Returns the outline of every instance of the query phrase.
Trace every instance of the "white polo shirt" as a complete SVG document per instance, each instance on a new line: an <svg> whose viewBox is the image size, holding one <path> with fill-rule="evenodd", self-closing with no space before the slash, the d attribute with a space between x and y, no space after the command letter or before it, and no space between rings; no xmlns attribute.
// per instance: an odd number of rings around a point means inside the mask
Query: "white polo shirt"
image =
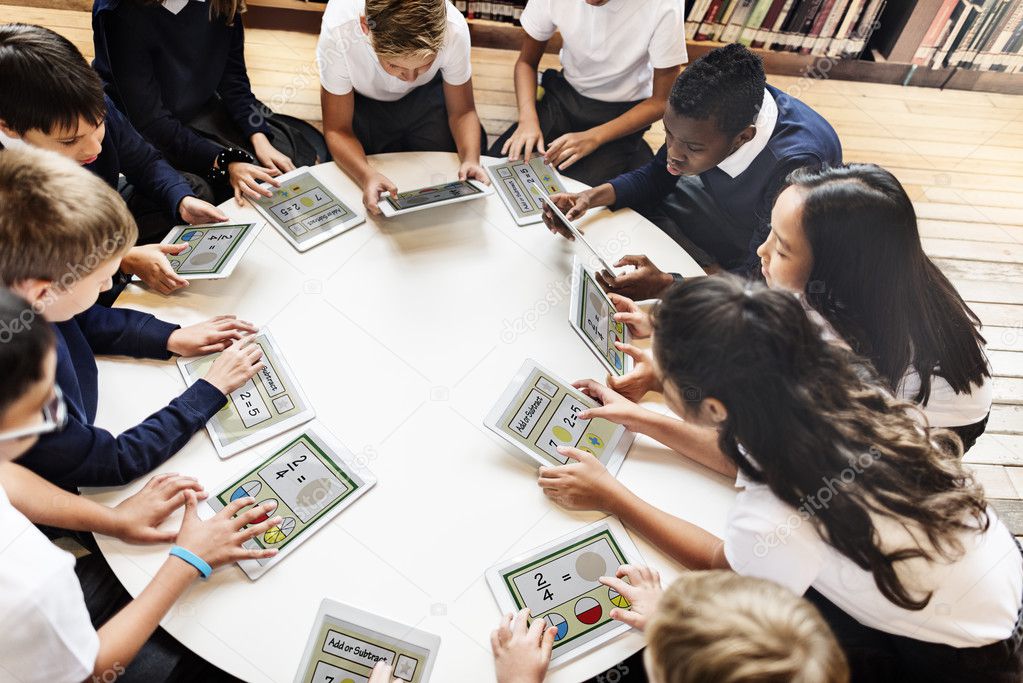
<svg viewBox="0 0 1023 683"><path fill-rule="evenodd" d="M406 82L389 74L384 70L372 45L371 38L362 31L359 18L365 15L365 0L329 0L323 17L317 49L317 59L322 87L334 95L344 95L352 91L375 100L391 102L399 99L415 88L430 82L439 71L445 83L461 86L471 78L470 38L466 19L447 1L447 22L443 44L432 65L414 81Z"/></svg>
<svg viewBox="0 0 1023 683"><path fill-rule="evenodd" d="M536 41L548 41L557 30L564 40L560 56L564 76L574 89L584 96L607 102L627 102L649 98L652 94L653 69L675 67L688 62L684 33L684 13L683 0L609 0L604 6L590 6L583 0L529 0L521 16L522 27Z"/></svg>
<svg viewBox="0 0 1023 683"><path fill-rule="evenodd" d="M779 500L766 485L750 481L740 472L735 485L742 488L729 515L724 542L724 553L731 567L739 574L772 580L800 596L812 587L861 624L891 634L961 648L982 646L1008 638L1015 625L1023 591L1023 559L1008 529L989 506L990 526L986 532L965 533L961 537L966 554L954 562L930 562L918 559L897 563L897 572L904 585L916 591L934 591L924 610L907 610L890 603L879 590L872 575L823 540L812 523L812 513L840 493L822 480L820 489L809 494L799 510ZM907 530L890 519L878 518L875 522L886 550L905 547L913 541ZM869 467L873 455L864 454L861 466ZM851 467L849 476L855 476L855 469Z"/></svg>
<svg viewBox="0 0 1023 683"><path fill-rule="evenodd" d="M99 650L99 637L91 623L74 567L75 561L72 555L57 548L26 518L11 505L5 491L0 488L0 589L0 681L35 681L54 683L79 683L91 676Z"/></svg>

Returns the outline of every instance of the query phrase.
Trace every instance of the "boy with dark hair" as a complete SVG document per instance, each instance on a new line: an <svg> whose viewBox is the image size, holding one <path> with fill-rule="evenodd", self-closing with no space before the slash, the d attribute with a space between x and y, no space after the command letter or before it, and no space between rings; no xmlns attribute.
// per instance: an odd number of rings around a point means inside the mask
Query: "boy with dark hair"
<svg viewBox="0 0 1023 683"><path fill-rule="evenodd" d="M755 251L769 234L771 207L788 174L799 167L841 164L841 145L831 125L804 103L767 84L761 58L737 43L713 50L687 67L675 82L664 117L665 144L649 164L582 193L555 195L555 200L570 219L582 215L588 208L607 205L614 209L625 207L636 209L672 237L709 273L722 269L749 273L760 263ZM636 269L618 277L603 276L609 290L634 299L654 298L678 277L661 271L645 256L625 256L618 265L633 265ZM559 231L548 214L548 225Z"/></svg>
<svg viewBox="0 0 1023 683"><path fill-rule="evenodd" d="M193 175L184 176L171 167L151 145L146 142L104 94L101 79L71 42L49 29L27 24L0 25L0 72L4 73L5 85L0 91L0 147L9 148L24 144L54 151L79 163L122 194L138 225L141 245L159 242L173 226L183 222L195 224L227 220L226 215L201 197L213 197L205 181ZM188 283L172 271L165 255L179 253L183 245L154 246L129 251L120 270L127 275L136 274L156 290L167 293ZM125 175L126 183L120 187L120 175Z"/></svg>

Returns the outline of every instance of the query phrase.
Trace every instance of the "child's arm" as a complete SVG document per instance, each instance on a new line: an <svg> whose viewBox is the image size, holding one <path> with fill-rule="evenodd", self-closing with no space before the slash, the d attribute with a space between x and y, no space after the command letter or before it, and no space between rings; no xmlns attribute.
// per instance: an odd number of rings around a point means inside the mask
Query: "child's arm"
<svg viewBox="0 0 1023 683"><path fill-rule="evenodd" d="M699 527L655 507L639 498L608 472L597 458L590 454L576 449L560 447L558 453L578 462L556 467L541 467L538 483L546 495L556 503L572 510L598 510L616 516L627 526L636 531L663 552L690 569L730 569L724 554L723 541Z"/></svg>
<svg viewBox="0 0 1023 683"><path fill-rule="evenodd" d="M363 188L363 203L369 212L375 215L381 214L378 205L380 194L386 191L394 195L398 192L397 187L385 176L374 169L369 163L362 145L354 133L353 122L355 101L354 90L342 95L336 95L321 86L321 103L323 114L324 135L332 157L339 167Z"/></svg>
<svg viewBox="0 0 1023 683"><path fill-rule="evenodd" d="M17 463L2 463L0 467L0 482L7 493L12 505L33 523L69 530L94 532L138 543L163 543L175 541L177 533L162 531L158 528L169 515L184 503L186 489L194 491L202 498L206 498L203 489L195 479L171 473L158 475L152 478L143 489L113 508L104 506L55 486Z"/></svg>
<svg viewBox="0 0 1023 683"><path fill-rule="evenodd" d="M94 669L95 675L100 676L118 666L124 667L133 659L174 604L199 576L198 570L190 564L172 555L166 560L147 587L133 600L99 629L100 647ZM197 501L193 492L186 491L185 514L177 540L178 545L194 554L214 568L243 559L272 557L277 551L273 549L244 549L241 544L279 523L281 518L276 517L246 528L244 526L268 512L260 505L242 513L244 508L255 503L251 498L241 499L230 504L209 520L201 521L197 514Z"/></svg>
<svg viewBox="0 0 1023 683"><path fill-rule="evenodd" d="M459 180L474 179L490 184L487 174L480 164L481 126L475 107L471 76L467 81L458 86L443 82L443 88L448 116L449 126L457 146L460 163L458 174Z"/></svg>
<svg viewBox="0 0 1023 683"><path fill-rule="evenodd" d="M651 96L614 119L603 124L584 131L567 133L548 143L546 154L546 161L560 170L567 169L580 159L588 155L601 146L630 134L641 130L663 117L668 95L680 68L676 67L655 69L653 79L653 91Z"/></svg>
<svg viewBox="0 0 1023 683"><path fill-rule="evenodd" d="M525 160L529 161L535 149L543 155L546 151L536 107L537 95L537 75L540 62L548 41L539 41L525 34L514 68L514 81L518 111L518 124L515 131L502 148L501 153L507 155L510 160L514 161L524 156Z"/></svg>

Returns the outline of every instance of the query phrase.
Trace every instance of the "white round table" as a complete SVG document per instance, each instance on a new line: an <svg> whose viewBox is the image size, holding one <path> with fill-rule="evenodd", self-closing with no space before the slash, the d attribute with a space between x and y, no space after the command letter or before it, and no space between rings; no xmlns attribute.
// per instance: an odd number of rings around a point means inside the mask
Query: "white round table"
<svg viewBox="0 0 1023 683"><path fill-rule="evenodd" d="M186 325L227 312L270 328L322 422L352 451L365 457L379 484L255 583L234 566L222 568L207 582L196 582L163 621L163 627L195 653L245 681L292 681L321 599L328 597L441 636L442 642L432 680L441 683L494 680L489 635L501 616L483 577L489 566L600 519L601 514L565 512L547 500L537 486L535 470L519 462L481 421L524 359L532 357L566 379L604 378L604 371L567 323L571 260L575 244L551 235L542 224L518 227L497 196L391 219L376 218L305 253L298 253L268 225L229 279L194 283L168 298L131 285L117 303ZM650 502L721 535L734 494L733 484L644 437L639 437L618 477ZM174 363L101 358L98 424L116 433L135 424L179 394L185 386ZM703 272L673 241L639 215L625 210L595 212L581 221L589 239L611 260L627 254L650 254L662 269L694 276ZM221 462L203 430L159 470L194 474L210 491L282 444L287 435ZM452 153L378 155L371 162L405 190L454 178L458 162ZM139 594L168 555L166 546L136 546L98 535L99 546L114 572L131 594ZM642 634L632 633L551 673L550 682L580 681L608 669L642 647ZM361 190L332 163L316 171L345 202L361 211ZM643 559L670 581L683 569L635 535ZM121 489L91 489L85 494L103 504L115 504L140 488L147 476ZM224 203L232 220L260 220L254 209ZM178 525L180 512L166 524Z"/></svg>

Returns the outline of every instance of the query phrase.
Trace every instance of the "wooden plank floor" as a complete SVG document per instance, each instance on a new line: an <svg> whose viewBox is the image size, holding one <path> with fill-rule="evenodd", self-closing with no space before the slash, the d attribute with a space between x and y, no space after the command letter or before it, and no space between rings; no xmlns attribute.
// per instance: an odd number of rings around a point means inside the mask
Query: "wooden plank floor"
<svg viewBox="0 0 1023 683"><path fill-rule="evenodd" d="M808 103L833 123L841 138L847 161L877 162L897 174L916 203L925 248L983 320L994 372L995 402L987 432L965 458L1018 535L1023 533L1023 251L1023 96L913 88L867 83L772 76L771 83ZM275 110L320 124L319 89L314 57L316 35L281 31L251 30L247 32L246 56L255 94ZM485 128L493 137L516 118L511 74L514 52L474 47L473 51L475 99ZM67 36L92 60L91 16L86 12L0 5L0 22L18 21L45 25ZM663 142L663 132L658 124L646 136L654 149ZM542 66L556 66L557 56L547 55Z"/></svg>

